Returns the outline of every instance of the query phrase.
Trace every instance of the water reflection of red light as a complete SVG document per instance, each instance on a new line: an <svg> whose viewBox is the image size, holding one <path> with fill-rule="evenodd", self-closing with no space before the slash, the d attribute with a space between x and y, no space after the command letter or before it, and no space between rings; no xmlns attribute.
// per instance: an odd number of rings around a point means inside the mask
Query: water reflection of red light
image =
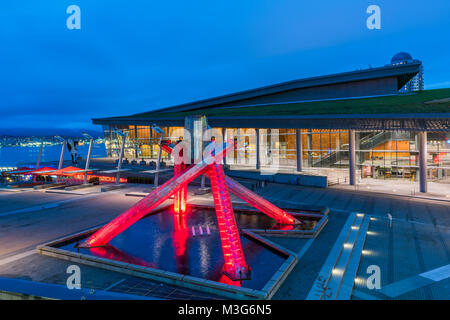
<svg viewBox="0 0 450 320"><path fill-rule="evenodd" d="M179 191L177 191L174 195L174 210L176 214L184 214L186 210L187 194L187 184L183 184ZM184 163L180 163L182 164L178 164L174 165L174 174L177 175L181 173L186 167Z"/></svg>
<svg viewBox="0 0 450 320"><path fill-rule="evenodd" d="M90 248L89 251L94 255L98 257L110 259L112 260L124 262L137 265L154 268L157 266L148 262L137 257L135 257L113 246L109 245L108 246L96 247Z"/></svg>
<svg viewBox="0 0 450 320"><path fill-rule="evenodd" d="M184 214L178 214L174 213L174 226L173 243L175 250L175 254L177 257L182 256L184 256L186 251L186 243L189 236L189 230L187 226L186 219L186 215Z"/></svg>
<svg viewBox="0 0 450 320"><path fill-rule="evenodd" d="M188 184L184 183L180 190L175 193L174 196L174 210L176 214L184 214L186 210L187 194L187 185ZM178 164L174 164L174 175L178 175L179 174L186 169L186 166L184 162L182 162ZM183 149L180 149L178 159L183 159Z"/></svg>
<svg viewBox="0 0 450 320"><path fill-rule="evenodd" d="M273 229L286 231L288 230L292 230L294 229L294 225L277 225L273 227Z"/></svg>

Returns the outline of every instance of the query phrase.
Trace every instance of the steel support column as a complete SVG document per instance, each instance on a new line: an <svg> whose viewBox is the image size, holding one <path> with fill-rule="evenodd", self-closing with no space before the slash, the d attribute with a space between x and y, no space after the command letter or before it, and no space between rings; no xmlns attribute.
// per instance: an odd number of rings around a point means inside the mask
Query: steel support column
<svg viewBox="0 0 450 320"><path fill-rule="evenodd" d="M157 188L159 183L159 176L160 166L162 154L162 143L164 135L164 133L161 133L160 136L159 142L158 155L156 163L156 169L154 181L154 188Z"/></svg>
<svg viewBox="0 0 450 320"><path fill-rule="evenodd" d="M150 137L150 159L153 159L154 150L153 143L154 145L153 134L153 130L150 126L150 133L149 131ZM143 158L143 157L144 156L140 157Z"/></svg>
<svg viewBox="0 0 450 320"><path fill-rule="evenodd" d="M312 134L310 129L308 130L307 139L308 157L308 166L311 167L313 166L312 151Z"/></svg>
<svg viewBox="0 0 450 320"><path fill-rule="evenodd" d="M297 167L297 171L300 172L301 172L303 168L302 169L303 162L302 164L303 159L303 155L302 140L301 131L300 129L296 129L296 153Z"/></svg>
<svg viewBox="0 0 450 320"><path fill-rule="evenodd" d="M85 169L84 177L83 182L85 184L87 184L88 183L87 179L89 166L90 162L92 147L93 142L93 138L91 138L89 144L88 152L86 160Z"/></svg>
<svg viewBox="0 0 450 320"><path fill-rule="evenodd" d="M120 184L120 174L122 163L124 152L126 137L125 133L121 138L121 146L118 161L117 171L116 176L116 183L117 185Z"/></svg>
<svg viewBox="0 0 450 320"><path fill-rule="evenodd" d="M222 149L224 149L226 145L226 128L222 128ZM227 156L228 155L224 154L223 161L223 165L226 165L227 163Z"/></svg>
<svg viewBox="0 0 450 320"><path fill-rule="evenodd" d="M134 127L135 133L134 139L135 141L134 140L135 150L135 157L137 160L139 156L138 145L138 132L136 124Z"/></svg>
<svg viewBox="0 0 450 320"><path fill-rule="evenodd" d="M260 167L260 133L258 128L255 129L256 141L256 169L259 170L260 170L261 165Z"/></svg>
<svg viewBox="0 0 450 320"><path fill-rule="evenodd" d="M349 175L350 185L355 185L356 183L356 167L355 162L356 158L355 147L355 131L353 130L349 130Z"/></svg>
<svg viewBox="0 0 450 320"><path fill-rule="evenodd" d="M419 172L420 176L419 178L420 188L420 192L425 193L427 192L427 132L419 132Z"/></svg>

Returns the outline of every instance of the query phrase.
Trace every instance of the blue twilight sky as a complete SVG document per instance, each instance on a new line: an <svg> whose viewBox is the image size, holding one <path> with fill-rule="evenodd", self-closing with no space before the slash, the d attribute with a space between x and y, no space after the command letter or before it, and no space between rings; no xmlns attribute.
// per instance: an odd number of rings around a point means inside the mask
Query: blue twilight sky
<svg viewBox="0 0 450 320"><path fill-rule="evenodd" d="M99 129L91 124L90 118L130 114L298 78L348 71L387 64L395 53L405 50L424 63L426 89L450 87L450 0L370 0L320 0L312 1L290 0L209 0L199 1L171 0L159 1L131 0L125 1L103 0L16 0L2 2L0 14L0 112L0 128L27 127L49 127ZM76 3L81 9L81 30L68 30L66 26L66 7ZM369 30L366 26L366 8L373 3L381 7L381 30Z"/></svg>

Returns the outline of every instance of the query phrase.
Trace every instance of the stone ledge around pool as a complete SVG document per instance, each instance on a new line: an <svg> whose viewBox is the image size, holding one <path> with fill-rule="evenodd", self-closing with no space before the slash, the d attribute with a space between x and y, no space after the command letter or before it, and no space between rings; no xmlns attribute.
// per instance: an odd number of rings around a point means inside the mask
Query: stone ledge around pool
<svg viewBox="0 0 450 320"><path fill-rule="evenodd" d="M101 228L100 226L64 237L44 244L37 247L38 254L78 263L129 275L148 279L193 290L195 290L230 299L256 299L260 300L271 299L286 279L297 263L299 258L297 254L280 245L275 243L264 237L264 235L272 236L310 238L316 237L324 227L328 220L327 214L314 213L308 212L302 213L288 212L296 216L305 216L318 221L312 229L297 230L252 229L244 228L240 229L242 235L276 252L285 258L282 263L260 290L236 286L198 277L135 264L131 263L93 256L88 254L61 249L65 245L73 243L89 236ZM254 213L255 210L244 208L236 208L236 211ZM171 205L163 205L155 211L161 211L167 209ZM210 206L199 205L200 209Z"/></svg>

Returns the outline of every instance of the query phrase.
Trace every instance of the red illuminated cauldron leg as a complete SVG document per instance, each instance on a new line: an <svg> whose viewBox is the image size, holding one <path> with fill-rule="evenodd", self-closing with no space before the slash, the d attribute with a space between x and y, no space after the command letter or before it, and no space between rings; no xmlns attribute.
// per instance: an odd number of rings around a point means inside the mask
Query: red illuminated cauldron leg
<svg viewBox="0 0 450 320"><path fill-rule="evenodd" d="M180 213L180 197L179 195L180 191L176 191L174 195L174 208L175 218L176 220L176 216ZM179 164L175 164L174 167L174 176L177 176L181 171L181 165Z"/></svg>
<svg viewBox="0 0 450 320"><path fill-rule="evenodd" d="M179 192L180 202L180 213L184 215L186 211L187 205L187 184L185 183ZM182 164L182 170L186 169L185 168L185 164Z"/></svg>
<svg viewBox="0 0 450 320"><path fill-rule="evenodd" d="M190 167L168 181L151 192L144 198L106 225L100 229L83 242L79 247L92 247L106 245L111 240L161 204L181 188L189 183L207 171L213 155L209 155L205 160ZM227 144L226 148L215 155L216 161L220 161L227 150L233 148L233 142L230 140Z"/></svg>
<svg viewBox="0 0 450 320"><path fill-rule="evenodd" d="M180 190L175 193L174 198L174 212L177 214L184 214L186 210L187 192L187 184L184 184L180 189ZM174 165L174 175L178 174L185 169L185 165L186 164L182 163L180 164Z"/></svg>
<svg viewBox="0 0 450 320"><path fill-rule="evenodd" d="M186 210L187 192L187 184L184 184L180 190L175 193L174 198L174 208L175 214L184 214ZM183 161L183 148L179 152L178 157L175 157L174 160L175 163L179 162L179 164L174 164L174 175L178 174L187 167ZM169 154L173 152L174 147L173 143L169 145L164 145L165 151L169 153Z"/></svg>
<svg viewBox="0 0 450 320"><path fill-rule="evenodd" d="M226 184L229 191L255 208L259 210L275 220L279 223L284 224L293 224L297 222L294 217L287 213L286 212L250 190L231 178L227 176L226 179Z"/></svg>
<svg viewBox="0 0 450 320"><path fill-rule="evenodd" d="M224 258L225 262L224 267L224 273L231 279L235 281L249 278L248 267L246 263L240 240L239 232L236 223L230 197L227 189L224 172L222 166L216 163L212 163L209 167L208 173L210 178L216 213Z"/></svg>
<svg viewBox="0 0 450 320"><path fill-rule="evenodd" d="M287 224L292 225L296 223L302 223L302 221L297 220L292 216L255 193L251 191L231 178L226 175L226 181L229 191L240 198L245 201L252 206L277 221L277 223L283 224ZM177 214L182 206L182 202L184 202L184 207L186 206L187 192L187 187L182 189L175 195L174 202L174 209ZM169 153L172 153L174 147L166 145L164 150ZM181 170L174 167L175 173ZM184 192L183 199L179 195ZM182 149L180 154L182 157Z"/></svg>
<svg viewBox="0 0 450 320"><path fill-rule="evenodd" d="M205 173L208 168L208 164L203 161L184 171L180 175L175 176L165 183L152 191L148 195L126 211L89 237L80 247L92 247L105 245L111 240L161 204L177 191L184 185L187 184L202 174Z"/></svg>
<svg viewBox="0 0 450 320"><path fill-rule="evenodd" d="M181 260L185 259L186 242L189 236L189 232L187 226L186 215L184 214L186 210L186 199L183 199L183 197L186 193L187 189L187 184L184 184L179 191L174 194L174 224L173 245L174 245L177 264L177 270L181 268L185 265ZM174 157L174 176L179 175L184 169L185 171L186 166L182 160L183 158L183 149L181 149L179 153L179 157L178 159ZM174 146L173 144L169 144L165 150L170 154L172 153ZM178 164L176 163L181 162Z"/></svg>

